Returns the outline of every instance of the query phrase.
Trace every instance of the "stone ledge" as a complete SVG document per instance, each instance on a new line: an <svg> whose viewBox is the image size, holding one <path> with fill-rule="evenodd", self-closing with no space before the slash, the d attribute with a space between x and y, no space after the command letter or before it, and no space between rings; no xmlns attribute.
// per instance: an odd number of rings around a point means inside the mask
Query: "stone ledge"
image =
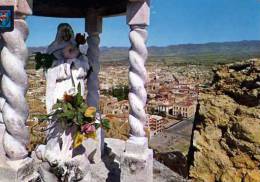
<svg viewBox="0 0 260 182"><path fill-rule="evenodd" d="M109 138L105 138L105 154L102 159L102 162L101 162L97 164L91 164L92 181L90 182L120 182L120 176L121 172L119 160L121 156L125 149L125 144L126 142L122 140ZM153 160L153 182L188 182L188 181L164 165L154 159Z"/></svg>
<svg viewBox="0 0 260 182"><path fill-rule="evenodd" d="M33 163L33 159L29 158L25 158L27 159L16 161L9 161L5 163L0 163L0 176L1 182L28 182L33 180L37 178L38 176L34 171Z"/></svg>

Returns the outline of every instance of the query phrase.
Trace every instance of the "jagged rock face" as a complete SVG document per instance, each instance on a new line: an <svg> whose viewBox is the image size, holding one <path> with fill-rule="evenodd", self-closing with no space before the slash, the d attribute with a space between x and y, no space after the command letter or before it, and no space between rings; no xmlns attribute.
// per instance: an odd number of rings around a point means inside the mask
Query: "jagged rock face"
<svg viewBox="0 0 260 182"><path fill-rule="evenodd" d="M205 91L199 95L199 100L194 125L192 143L190 154L192 164L190 168L189 175L194 181L213 182L217 181L224 182L260 182L260 60L254 60L222 66L214 70L215 74L212 88Z"/></svg>

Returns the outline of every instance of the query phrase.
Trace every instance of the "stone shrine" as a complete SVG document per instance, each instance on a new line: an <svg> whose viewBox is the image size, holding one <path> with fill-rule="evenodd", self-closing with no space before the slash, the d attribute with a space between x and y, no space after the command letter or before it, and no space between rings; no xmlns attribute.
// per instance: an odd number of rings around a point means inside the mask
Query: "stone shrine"
<svg viewBox="0 0 260 182"><path fill-rule="evenodd" d="M118 157L118 162L121 172L120 181L125 182L131 182L135 181L142 182L153 182L153 154L152 150L148 148L148 142L144 128L147 118L145 111L145 106L147 98L145 87L147 79L147 73L145 68L145 64L148 54L146 46L147 36L147 28L149 24L150 12L150 0L144 0L36 0L1 0L0 6L14 6L15 19L14 22L14 30L10 32L1 33L0 39L1 45L1 95L0 99L1 117L3 124L1 124L1 133L2 143L0 151L0 176L1 182L33 181L37 179L42 179L43 181L54 182L58 179L51 170L57 166L63 166L58 170L66 170L61 172L63 174L67 171L67 176L63 176L58 180L67 181L101 181L93 177L92 171L98 170L98 166L101 162L101 156L104 152L103 144L104 138L101 130L97 132L98 143L94 145L92 141L86 141L85 154L73 156L71 151L72 139L71 135L67 135L65 131L59 133L59 137L62 141L62 145L55 147L51 144L51 150L46 150L43 146L39 146L36 154L42 161L35 161L30 156L27 149L27 145L29 140L29 131L26 123L29 112L28 106L25 97L28 86L28 78L25 69L26 62L28 57L28 50L25 42L29 34L29 29L26 23L26 16L34 15L37 16L60 17L75 18L85 18L85 29L88 35L87 40L88 47L87 56L89 66L93 68L88 77L86 86L88 91L86 102L88 106L98 108L99 104L99 88L98 75L100 67L99 58L99 48L100 38L99 36L102 32L102 19L106 17L113 16L125 15L127 23L130 29L129 35L131 46L129 53L129 86L130 90L129 97L130 112L129 117L129 122L131 130L131 135L120 153ZM87 158L94 149L96 153L94 161L95 165L91 165ZM71 127L69 133L73 132Z"/></svg>

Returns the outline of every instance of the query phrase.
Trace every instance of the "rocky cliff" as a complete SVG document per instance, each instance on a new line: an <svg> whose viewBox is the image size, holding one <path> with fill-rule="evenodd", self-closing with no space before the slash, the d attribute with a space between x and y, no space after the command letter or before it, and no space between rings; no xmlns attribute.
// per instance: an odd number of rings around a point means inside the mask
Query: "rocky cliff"
<svg viewBox="0 0 260 182"><path fill-rule="evenodd" d="M190 159L191 165L189 173L190 177L195 181L208 182L213 182L217 181L224 182L260 182L260 60L254 59L249 61L221 66L214 70L215 75L212 86L213 87L200 93L193 131L192 142L190 150Z"/></svg>

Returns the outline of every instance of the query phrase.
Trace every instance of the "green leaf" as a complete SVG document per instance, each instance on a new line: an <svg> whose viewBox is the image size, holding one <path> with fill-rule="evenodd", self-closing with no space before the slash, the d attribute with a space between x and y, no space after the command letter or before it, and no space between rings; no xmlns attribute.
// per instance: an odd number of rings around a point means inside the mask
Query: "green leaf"
<svg viewBox="0 0 260 182"><path fill-rule="evenodd" d="M56 58L53 54L49 55L51 54L43 54L39 52L37 52L35 56L36 66L35 68L38 70L38 69L42 68L46 70L50 68L52 65L54 60L56 60Z"/></svg>
<svg viewBox="0 0 260 182"><path fill-rule="evenodd" d="M84 118L83 114L81 112L77 112L77 123L80 125L84 124L83 118Z"/></svg>
<svg viewBox="0 0 260 182"><path fill-rule="evenodd" d="M49 120L49 116L47 115L37 115L34 117L37 117L40 122L44 121Z"/></svg>
<svg viewBox="0 0 260 182"><path fill-rule="evenodd" d="M80 112L84 114L87 108L87 106L84 102L83 105L82 103L79 109Z"/></svg>
<svg viewBox="0 0 260 182"><path fill-rule="evenodd" d="M66 111L68 112L64 112L60 114L60 117L66 120L71 120L75 117L75 113L71 111Z"/></svg>
<svg viewBox="0 0 260 182"><path fill-rule="evenodd" d="M75 105L78 107L80 107L83 102L84 101L82 96L78 93L76 95L75 101Z"/></svg>
<svg viewBox="0 0 260 182"><path fill-rule="evenodd" d="M101 122L102 127L103 127L108 130L110 129L110 123L108 119L103 119Z"/></svg>
<svg viewBox="0 0 260 182"><path fill-rule="evenodd" d="M101 124L97 123L95 123L95 128L98 129L99 128Z"/></svg>
<svg viewBox="0 0 260 182"><path fill-rule="evenodd" d="M81 87L81 83L79 83L77 89L79 94L81 95L82 94Z"/></svg>
<svg viewBox="0 0 260 182"><path fill-rule="evenodd" d="M71 104L72 103L67 103L67 106L68 110L74 110L74 109Z"/></svg>
<svg viewBox="0 0 260 182"><path fill-rule="evenodd" d="M58 109L62 108L62 106L63 104L58 100L56 104L54 104L52 108L54 109Z"/></svg>
<svg viewBox="0 0 260 182"><path fill-rule="evenodd" d="M64 103L63 105L62 103L62 108L64 113L68 112L68 107L66 103Z"/></svg>

